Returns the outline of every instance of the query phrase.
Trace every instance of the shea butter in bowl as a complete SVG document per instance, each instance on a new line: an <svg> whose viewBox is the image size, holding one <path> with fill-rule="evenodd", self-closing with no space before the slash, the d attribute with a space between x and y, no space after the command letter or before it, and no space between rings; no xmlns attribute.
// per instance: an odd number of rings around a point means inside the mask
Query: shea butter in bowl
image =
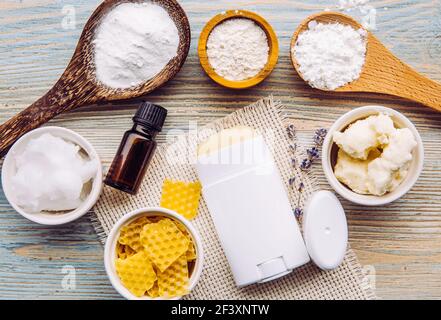
<svg viewBox="0 0 441 320"><path fill-rule="evenodd" d="M112 228L106 242L104 256L104 263L107 274L114 288L125 298L131 300L176 300L189 293L196 285L201 275L204 260L202 242L198 233L189 221L182 216L171 210L159 207L141 208L124 215Z"/></svg>
<svg viewBox="0 0 441 320"><path fill-rule="evenodd" d="M323 144L322 157L323 170L328 181L335 191L348 200L362 205L375 206L387 204L398 199L408 192L416 182L423 168L424 152L422 140L417 130L410 120L400 113L392 109L381 106L365 106L351 111L345 114L336 121L330 129Z"/></svg>
<svg viewBox="0 0 441 320"><path fill-rule="evenodd" d="M59 127L43 127L29 132L20 138L12 147L7 154L4 160L1 177L3 190L7 200L16 211L26 218L37 223L45 225L61 225L72 221L84 215L91 209L98 199L102 189L102 166L98 154L91 144L83 137L71 130Z"/></svg>
<svg viewBox="0 0 441 320"><path fill-rule="evenodd" d="M253 12L242 10L230 10L217 15L208 22L202 31L199 39L198 52L201 65L209 77L217 83L225 87L235 89L243 89L252 87L263 81L272 71L277 63L279 50L277 37L271 25L261 16Z"/></svg>

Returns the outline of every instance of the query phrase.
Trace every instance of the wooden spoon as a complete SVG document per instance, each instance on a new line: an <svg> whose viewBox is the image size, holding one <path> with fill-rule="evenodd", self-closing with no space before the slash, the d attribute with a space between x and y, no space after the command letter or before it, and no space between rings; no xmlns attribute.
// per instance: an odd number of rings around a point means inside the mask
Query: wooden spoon
<svg viewBox="0 0 441 320"><path fill-rule="evenodd" d="M153 78L144 83L130 89L112 89L99 82L95 76L94 52L93 41L96 29L105 15L114 7L119 4L129 2L145 2L141 0L105 0L92 15L85 26L73 56L69 64L59 80L46 94L30 106L0 126L0 156L3 156L12 144L25 133L45 123L57 115L83 106L106 101L120 100L138 97L149 93L165 83L176 75L184 63L188 54L191 40L190 27L188 19L184 11L176 0L153 0L153 2L163 7L168 13L178 28L180 40L177 56L171 60L163 70Z"/></svg>
<svg viewBox="0 0 441 320"><path fill-rule="evenodd" d="M339 92L362 92L386 94L405 98L422 104L441 112L441 84L431 80L423 76L404 63L395 56L371 33L368 31L366 60L359 78L348 84L333 90ZM360 24L350 17L341 13L333 12L323 12L309 17L302 22L293 35L291 42L291 57L292 63L298 74L305 80L300 72L298 63L293 53L293 49L297 41L299 34L308 29L308 22L315 21L323 23L339 23L349 25L356 29L364 28Z"/></svg>

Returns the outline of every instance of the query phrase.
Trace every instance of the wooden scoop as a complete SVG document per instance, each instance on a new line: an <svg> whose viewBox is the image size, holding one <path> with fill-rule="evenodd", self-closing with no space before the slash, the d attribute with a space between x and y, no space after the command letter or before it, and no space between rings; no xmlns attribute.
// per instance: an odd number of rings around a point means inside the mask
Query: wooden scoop
<svg viewBox="0 0 441 320"><path fill-rule="evenodd" d="M441 84L431 80L423 76L404 63L395 56L371 33L368 31L366 60L359 78L348 84L333 90L339 92L362 92L386 94L405 98L423 104L441 112ZM304 79L299 69L299 65L294 56L293 49L297 41L299 34L308 29L308 24L311 20L323 23L339 23L349 25L356 29L364 28L360 24L350 17L341 13L331 12L323 12L309 17L302 22L293 35L291 42L291 59L294 67L302 79Z"/></svg>
<svg viewBox="0 0 441 320"><path fill-rule="evenodd" d="M189 21L183 9L175 0L154 0L153 2L163 7L168 13L178 28L180 40L177 56L171 60L163 70L153 78L144 83L130 89L113 89L105 86L96 79L95 74L94 54L93 41L96 29L105 15L114 7L119 4L129 2L143 2L139 0L106 0L94 12L85 26L73 56L69 64L59 80L45 95L30 106L0 126L0 156L4 155L10 146L21 136L31 130L45 123L57 115L83 106L101 102L127 99L141 96L149 93L165 83L176 75L185 61L189 50L191 38Z"/></svg>

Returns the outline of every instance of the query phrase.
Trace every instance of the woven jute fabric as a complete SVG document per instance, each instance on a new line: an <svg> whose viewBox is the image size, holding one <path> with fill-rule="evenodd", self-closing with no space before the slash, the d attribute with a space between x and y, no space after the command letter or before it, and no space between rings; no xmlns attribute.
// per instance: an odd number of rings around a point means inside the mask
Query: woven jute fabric
<svg viewBox="0 0 441 320"><path fill-rule="evenodd" d="M302 206L310 194L315 191L314 179L292 165L292 158L300 156L289 146L293 143L288 137L283 116L283 106L270 97L240 110L195 132L190 132L173 142L159 147L149 167L139 193L133 197L108 187L104 188L103 193L92 214L93 223L103 243L116 221L125 214L139 208L159 205L162 185L165 178L169 178L187 181L198 180L193 164L196 146L210 135L223 129L241 125L252 127L264 136L284 180L293 207ZM227 261L220 244L216 231L206 204L202 198L198 215L192 222L200 233L203 242L205 257L203 273L196 287L185 299L375 299L374 293L363 275L363 271L353 251L349 248L343 264L336 270L324 272L311 263L295 270L291 274L271 282L253 285L243 288L236 287ZM299 188L289 183L290 177L295 177L294 184L303 182L304 188Z"/></svg>

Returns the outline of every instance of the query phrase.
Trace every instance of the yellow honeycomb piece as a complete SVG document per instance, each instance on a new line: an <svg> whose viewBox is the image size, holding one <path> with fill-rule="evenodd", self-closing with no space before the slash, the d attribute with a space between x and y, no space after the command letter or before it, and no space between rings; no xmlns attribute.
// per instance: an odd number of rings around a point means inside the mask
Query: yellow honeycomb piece
<svg viewBox="0 0 441 320"><path fill-rule="evenodd" d="M173 221L180 231L187 235L188 233L188 231L186 227L180 222L176 220L173 220Z"/></svg>
<svg viewBox="0 0 441 320"><path fill-rule="evenodd" d="M118 258L125 259L126 257L125 252L125 248L126 246L117 242L116 249L116 254Z"/></svg>
<svg viewBox="0 0 441 320"><path fill-rule="evenodd" d="M132 293L136 296L140 297L144 295L146 291L150 290L153 286L157 278L155 271L151 262L148 256L145 252L139 252L134 255L124 260L120 259L117 259L115 264L117 273L123 285Z"/></svg>
<svg viewBox="0 0 441 320"><path fill-rule="evenodd" d="M122 243L117 242L116 250L117 256L118 258L125 259L135 254L136 252L130 247L126 245L120 244Z"/></svg>
<svg viewBox="0 0 441 320"><path fill-rule="evenodd" d="M147 291L147 295L152 298L156 298L160 297L159 293L159 289L158 282L156 281L153 286L152 288Z"/></svg>
<svg viewBox="0 0 441 320"><path fill-rule="evenodd" d="M181 232L174 222L169 219L163 219L156 223L146 224L141 233L141 241L145 249L152 261L159 270L159 271L163 272L174 262L188 250L189 242L188 238Z"/></svg>
<svg viewBox="0 0 441 320"><path fill-rule="evenodd" d="M189 241L189 245L188 249L186 253L187 257L187 259L189 262L195 260L197 256L196 255L196 250L194 244L193 239L189 232L183 224L177 221L173 221L176 225L184 234L188 239Z"/></svg>
<svg viewBox="0 0 441 320"><path fill-rule="evenodd" d="M120 243L129 246L134 250L138 252L143 250L143 246L140 241L140 233L144 225L150 223L150 220L145 216L137 219L129 224L122 227L120 231L120 235L118 241Z"/></svg>
<svg viewBox="0 0 441 320"><path fill-rule="evenodd" d="M193 243L191 243L190 242L189 247L186 253L187 261L189 262L195 260L197 256L196 255L196 251L195 247Z"/></svg>
<svg viewBox="0 0 441 320"><path fill-rule="evenodd" d="M183 216L188 219L192 219L196 217L198 210L199 202L201 194L201 184L198 182L190 182L188 183L180 181L174 181L166 179L163 184L160 206L177 212Z"/></svg>
<svg viewBox="0 0 441 320"><path fill-rule="evenodd" d="M160 221L161 220L166 219L170 219L163 216L152 216L150 217L149 218L150 223L155 223Z"/></svg>
<svg viewBox="0 0 441 320"><path fill-rule="evenodd" d="M159 296L169 298L181 296L188 294L189 290L189 276L187 260L186 256L182 255L168 268L163 272L158 272L157 276L158 278L158 282Z"/></svg>

